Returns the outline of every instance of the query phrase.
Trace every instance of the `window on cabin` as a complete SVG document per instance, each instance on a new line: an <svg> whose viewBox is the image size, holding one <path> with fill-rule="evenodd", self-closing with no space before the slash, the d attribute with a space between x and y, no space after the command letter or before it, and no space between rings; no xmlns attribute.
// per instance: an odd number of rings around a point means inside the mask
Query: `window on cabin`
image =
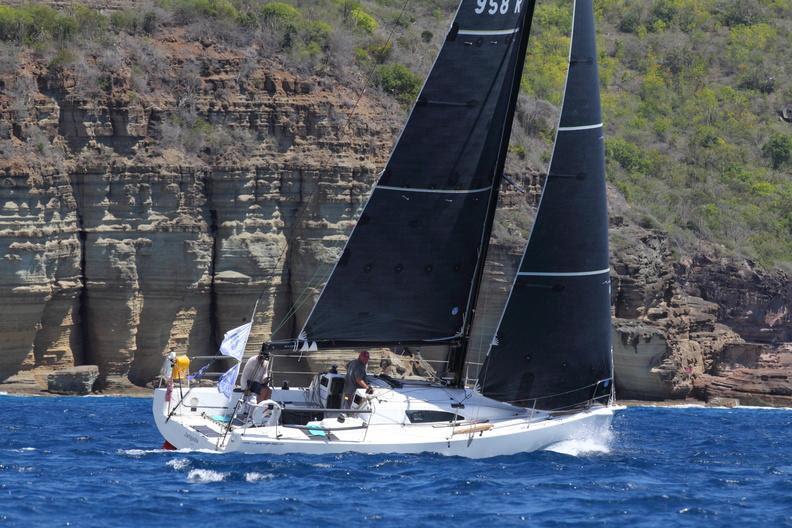
<svg viewBox="0 0 792 528"><path fill-rule="evenodd" d="M413 411L406 411L406 415L410 422L414 424L419 423L436 423L451 422L455 420L458 421L463 421L464 417L460 415L448 412L429 410L415 410Z"/></svg>

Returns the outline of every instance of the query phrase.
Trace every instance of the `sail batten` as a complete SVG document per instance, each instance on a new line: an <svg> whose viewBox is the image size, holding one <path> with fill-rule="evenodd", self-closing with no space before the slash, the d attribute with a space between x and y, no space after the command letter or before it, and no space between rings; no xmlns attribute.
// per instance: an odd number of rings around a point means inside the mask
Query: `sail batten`
<svg viewBox="0 0 792 528"><path fill-rule="evenodd" d="M380 176L341 255L302 329L307 339L321 343L371 344L437 343L458 341L466 333L486 251L505 152L504 139L508 137L515 98L513 92L522 66L533 10L533 1L505 0L495 9L476 0L462 0L448 34L386 166Z"/></svg>
<svg viewBox="0 0 792 528"><path fill-rule="evenodd" d="M566 126L557 128L559 132L566 132L584 130L597 129L603 127L603 123L596 124L590 125Z"/></svg>
<svg viewBox="0 0 792 528"><path fill-rule="evenodd" d="M484 395L500 400L543 409L561 409L584 403L609 392L611 380L610 274L608 252L608 223L605 178L604 145L600 107L592 0L577 0L574 5L569 67L553 153L533 228L496 333L479 376L479 385Z"/></svg>
<svg viewBox="0 0 792 528"><path fill-rule="evenodd" d="M459 190L457 189L439 189L425 188L425 189L405 187L398 187L378 185L375 190L386 190L408 192L421 192L426 193L449 194L467 194L485 192L491 192L492 186L476 189Z"/></svg>

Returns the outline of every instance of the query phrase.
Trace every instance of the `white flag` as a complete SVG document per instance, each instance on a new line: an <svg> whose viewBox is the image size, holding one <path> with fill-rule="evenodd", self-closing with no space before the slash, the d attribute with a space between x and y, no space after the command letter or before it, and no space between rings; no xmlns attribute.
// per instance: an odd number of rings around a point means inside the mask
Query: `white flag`
<svg viewBox="0 0 792 528"><path fill-rule="evenodd" d="M231 399L241 364L237 363L223 374L218 381L217 388L220 393L224 394L227 398Z"/></svg>
<svg viewBox="0 0 792 528"><path fill-rule="evenodd" d="M240 361L242 360L247 342L252 326L252 322L248 323L228 331L225 335L220 347L220 353L223 355L233 357Z"/></svg>

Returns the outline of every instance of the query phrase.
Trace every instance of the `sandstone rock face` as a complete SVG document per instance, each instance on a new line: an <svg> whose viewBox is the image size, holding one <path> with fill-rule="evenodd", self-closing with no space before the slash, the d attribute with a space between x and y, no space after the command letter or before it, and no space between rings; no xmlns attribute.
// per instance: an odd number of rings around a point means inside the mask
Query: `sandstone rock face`
<svg viewBox="0 0 792 528"><path fill-rule="evenodd" d="M741 262L706 254L681 259L676 268L681 283L686 292L719 304L719 319L739 333L745 339L751 342L777 344L792 341L792 277L783 270L765 271L746 259Z"/></svg>
<svg viewBox="0 0 792 528"><path fill-rule="evenodd" d="M78 233L75 201L69 191L68 176L57 169L26 166L8 166L0 169L0 260L0 333L4 336L0 348L0 379L5 379L22 368L70 366L81 360L79 334L75 332L75 322L79 315L78 298L82 287L80 263L81 253Z"/></svg>
<svg viewBox="0 0 792 528"><path fill-rule="evenodd" d="M251 351L275 330L287 337L302 323L386 155L396 129L388 101L363 100L348 119L353 90L316 77L291 75L270 59L259 59L240 76L244 53L165 38L151 43L161 60L170 62L174 87L189 65L192 72L189 117L193 128L180 125L184 111L171 87L138 95L131 89L136 80L129 68L119 68L108 92L87 99L78 92L78 71L50 68L21 53L19 73L0 71L0 146L5 154L0 165L0 331L4 337L0 350L0 382L19 372L89 363L99 365L102 384L109 377L144 385L158 373L164 355L171 351L201 355L213 354L224 332L255 316L258 322L250 341ZM206 137L192 139L196 126ZM188 151L193 142L200 152Z"/></svg>
<svg viewBox="0 0 792 528"><path fill-rule="evenodd" d="M697 382L699 395L709 401L716 398L728 398L738 400L740 405L792 407L792 368L781 371L776 369L737 369L725 376L714 376L704 375Z"/></svg>
<svg viewBox="0 0 792 528"><path fill-rule="evenodd" d="M113 72L105 85L85 81L99 55L80 63L59 67L20 49L13 69L0 72L0 227L0 382L13 378L39 379L52 369L84 364L98 365L101 384L151 382L168 352L212 355L224 332L255 317L248 353L252 353L264 339L295 336L311 308L402 125L403 110L383 96L365 96L352 111L356 90L327 76L295 73L264 51L187 38L177 27L171 34L120 43ZM792 340L792 284L782 271L763 271L750 262L724 258L706 247L697 255L676 257L667 236L638 222L622 197L611 189L612 291L617 392L625 397L655 399L763 390L779 397L778 378L789 369L782 343ZM544 178L512 155L506 165L512 183L504 183L472 336L468 377L474 379L489 347L527 237ZM345 360L342 356L284 362L284 371L302 373ZM383 356L407 371L429 368L382 352ZM142 60L157 66L157 76L142 73L131 66ZM444 356L441 351L427 349L414 352L429 362ZM743 342L766 344L770 349L753 353ZM775 374L751 374L757 369L771 369Z"/></svg>
<svg viewBox="0 0 792 528"><path fill-rule="evenodd" d="M84 365L71 368L63 369L54 372L48 375L47 379L48 389L49 392L58 394L77 395L83 395L91 392L99 375L99 368L94 365Z"/></svg>

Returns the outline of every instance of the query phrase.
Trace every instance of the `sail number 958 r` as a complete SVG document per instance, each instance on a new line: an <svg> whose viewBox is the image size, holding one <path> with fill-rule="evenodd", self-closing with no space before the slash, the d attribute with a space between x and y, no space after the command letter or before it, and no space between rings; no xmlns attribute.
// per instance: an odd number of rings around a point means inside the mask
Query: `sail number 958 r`
<svg viewBox="0 0 792 528"><path fill-rule="evenodd" d="M519 13L524 0L476 0L477 6L475 10L476 15L486 13L490 15L494 15L498 13L505 14L509 11L512 4L514 5L514 13Z"/></svg>

